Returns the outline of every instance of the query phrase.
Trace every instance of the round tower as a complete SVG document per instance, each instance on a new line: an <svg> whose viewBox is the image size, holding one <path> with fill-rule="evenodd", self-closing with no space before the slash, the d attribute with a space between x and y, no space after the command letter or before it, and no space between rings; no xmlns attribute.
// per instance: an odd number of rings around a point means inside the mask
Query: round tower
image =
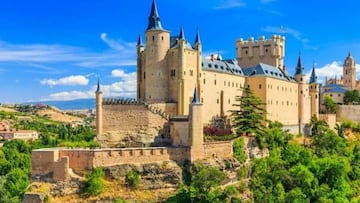
<svg viewBox="0 0 360 203"><path fill-rule="evenodd" d="M352 56L350 52L349 53L347 57L344 62L343 67L343 83L346 88L351 89L355 89L356 87L356 72L355 61Z"/></svg>
<svg viewBox="0 0 360 203"><path fill-rule="evenodd" d="M143 80L146 88L145 92L145 96L144 100L151 103L158 102L166 102L168 99L168 72L166 64L166 55L170 47L170 33L162 27L156 4L154 0L152 6L149 18L148 26L146 32L146 38L145 61L146 67L144 67L143 76Z"/></svg>
<svg viewBox="0 0 360 203"><path fill-rule="evenodd" d="M143 80L143 74L144 70L143 63L143 57L144 47L142 43L141 35L140 34L138 38L137 49L137 100L144 100L145 98L145 86Z"/></svg>
<svg viewBox="0 0 360 203"><path fill-rule="evenodd" d="M309 85L309 90L311 101L311 116L315 116L314 115L318 118L319 114L319 97L320 85L317 81L317 77L315 73L315 68L313 64L313 66L312 73L311 73Z"/></svg>
<svg viewBox="0 0 360 203"><path fill-rule="evenodd" d="M98 79L97 90L95 91L96 97L96 136L100 136L103 132L103 126L102 122L103 118L102 113L102 106L103 94L101 90L100 89L100 84Z"/></svg>
<svg viewBox="0 0 360 203"><path fill-rule="evenodd" d="M307 105L306 104L308 92L307 94L307 86L305 79L306 75L304 73L304 68L302 65L301 58L299 55L298 61L295 72L295 80L298 84L298 115L299 121L298 119L299 125L299 133L302 133L304 128L305 123L307 122L306 115L306 110Z"/></svg>

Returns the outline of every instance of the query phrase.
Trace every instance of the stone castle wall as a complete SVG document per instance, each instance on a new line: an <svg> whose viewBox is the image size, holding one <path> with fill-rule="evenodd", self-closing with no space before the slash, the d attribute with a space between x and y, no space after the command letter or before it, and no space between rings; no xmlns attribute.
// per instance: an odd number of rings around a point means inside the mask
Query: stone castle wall
<svg viewBox="0 0 360 203"><path fill-rule="evenodd" d="M356 122L360 122L360 105L339 105L337 109L336 115L336 119L337 121L341 121L343 119L352 120Z"/></svg>
<svg viewBox="0 0 360 203"><path fill-rule="evenodd" d="M52 176L54 180L61 180L62 178L66 179L68 176L68 169L71 168L75 173L82 174L96 167L101 167L125 164L150 163L160 162L173 160L180 163L184 161L189 157L190 149L185 147L170 148L162 147L152 147L148 148L122 148L88 149L70 149L56 148L36 150L32 150L32 177L39 176L44 176L48 175Z"/></svg>
<svg viewBox="0 0 360 203"><path fill-rule="evenodd" d="M168 111L172 114L176 108L174 105L168 105L164 104L156 106L144 104L109 104L102 106L103 112L102 122L103 126L103 134L107 138L99 138L105 140L112 147L111 143L120 144L118 143L130 144L130 146L137 146L150 145L157 142L157 137L162 138L160 139L169 138L168 116L169 115L163 112Z"/></svg>
<svg viewBox="0 0 360 203"><path fill-rule="evenodd" d="M31 175L33 178L37 176L50 176L54 181L69 179L69 169L71 169L78 174L84 174L88 171L96 167L105 167L126 164L136 164L140 163L144 164L149 163L155 163L167 161L174 161L180 163L190 159L191 153L191 147L150 147L148 148L114 148L92 149L72 149L56 148L33 150L32 153L32 168ZM232 157L233 153L232 148L232 141L225 141L221 142L209 142L204 144L204 154L196 155L196 157L205 158L217 158Z"/></svg>
<svg viewBox="0 0 360 203"><path fill-rule="evenodd" d="M205 153L204 158L221 157L232 157L233 155L233 145L232 147L233 142L231 141L219 141L217 142L205 142L204 145L204 151Z"/></svg>

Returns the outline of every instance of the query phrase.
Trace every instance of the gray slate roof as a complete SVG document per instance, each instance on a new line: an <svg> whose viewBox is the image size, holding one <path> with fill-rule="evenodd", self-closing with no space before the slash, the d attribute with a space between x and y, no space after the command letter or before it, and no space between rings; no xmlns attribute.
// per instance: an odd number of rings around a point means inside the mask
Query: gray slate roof
<svg viewBox="0 0 360 203"><path fill-rule="evenodd" d="M291 76L286 73L283 73L280 69L273 66L261 63L260 63L255 66L256 67L243 68L244 74L249 77L258 76L266 76L283 80L291 81L295 82L295 79Z"/></svg>
<svg viewBox="0 0 360 203"><path fill-rule="evenodd" d="M219 72L226 73L234 75L244 75L243 70L237 65L237 61L235 60L214 60L203 58L202 61L202 70Z"/></svg>

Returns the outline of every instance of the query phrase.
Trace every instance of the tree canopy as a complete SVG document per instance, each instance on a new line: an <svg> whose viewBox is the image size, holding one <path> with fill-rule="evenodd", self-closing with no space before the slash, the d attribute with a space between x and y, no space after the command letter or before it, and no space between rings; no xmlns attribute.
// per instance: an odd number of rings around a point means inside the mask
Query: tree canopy
<svg viewBox="0 0 360 203"><path fill-rule="evenodd" d="M344 104L348 105L349 104L360 104L360 94L358 90L347 90L344 94Z"/></svg>
<svg viewBox="0 0 360 203"><path fill-rule="evenodd" d="M247 135L253 134L257 135L261 135L264 133L265 125L266 117L265 119L266 112L263 107L264 103L262 102L260 98L256 97L252 91L249 87L244 87L241 97L239 95L235 97L236 104L232 105L239 108L231 111L232 123L233 126L236 130L237 135L241 135L245 133Z"/></svg>
<svg viewBox="0 0 360 203"><path fill-rule="evenodd" d="M327 95L325 95L324 100L324 104L326 112L327 113L336 113L337 105L331 97Z"/></svg>

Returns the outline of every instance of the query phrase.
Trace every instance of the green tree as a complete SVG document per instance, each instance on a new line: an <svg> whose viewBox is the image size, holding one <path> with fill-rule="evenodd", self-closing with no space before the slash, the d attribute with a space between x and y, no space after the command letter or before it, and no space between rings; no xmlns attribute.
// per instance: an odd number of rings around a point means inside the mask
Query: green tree
<svg viewBox="0 0 360 203"><path fill-rule="evenodd" d="M324 100L324 104L326 112L327 113L336 113L337 105L331 97L327 95L325 95Z"/></svg>
<svg viewBox="0 0 360 203"><path fill-rule="evenodd" d="M241 135L245 133L246 135L255 134L258 140L260 146L263 142L264 132L266 119L265 118L266 111L263 107L264 103L262 102L260 98L256 97L249 87L244 87L242 96L236 96L234 100L238 103L233 105L239 109L235 110L232 110L231 113L232 122L233 126L236 130L236 135Z"/></svg>
<svg viewBox="0 0 360 203"><path fill-rule="evenodd" d="M360 94L358 90L347 90L344 94L344 104L360 104Z"/></svg>
<svg viewBox="0 0 360 203"><path fill-rule="evenodd" d="M30 183L29 179L28 174L19 168L17 168L10 171L11 172L6 175L6 181L4 185L4 186L10 194L12 196L18 196L18 197L22 196L22 195L27 187Z"/></svg>

